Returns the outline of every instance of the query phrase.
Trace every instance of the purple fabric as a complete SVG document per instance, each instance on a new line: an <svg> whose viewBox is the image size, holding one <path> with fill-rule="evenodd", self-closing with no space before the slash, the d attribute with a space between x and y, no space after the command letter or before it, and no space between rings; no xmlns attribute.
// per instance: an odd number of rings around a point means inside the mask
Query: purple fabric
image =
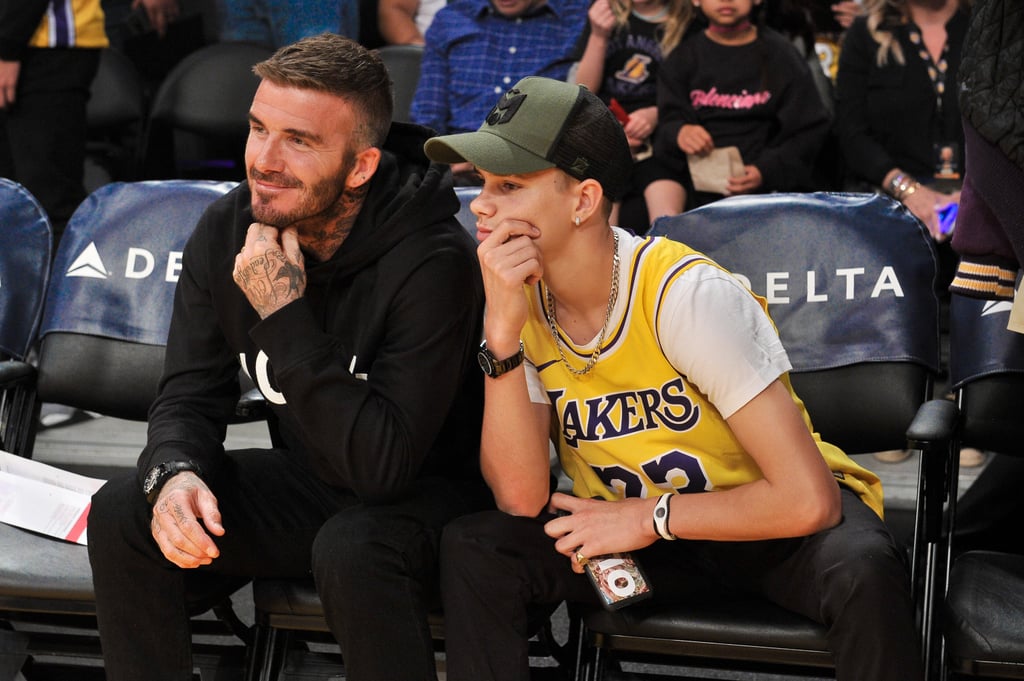
<svg viewBox="0 0 1024 681"><path fill-rule="evenodd" d="M51 4L51 17L53 22L52 31L55 39L52 44L55 47L69 47L73 45L73 41L71 33L73 28L73 14L68 11L68 4L70 0L54 0Z"/></svg>
<svg viewBox="0 0 1024 681"><path fill-rule="evenodd" d="M1019 268L1024 261L1024 172L1007 158L999 148L985 139L965 119L964 124L966 173L961 195L957 227L951 244L957 253L974 261Z"/></svg>

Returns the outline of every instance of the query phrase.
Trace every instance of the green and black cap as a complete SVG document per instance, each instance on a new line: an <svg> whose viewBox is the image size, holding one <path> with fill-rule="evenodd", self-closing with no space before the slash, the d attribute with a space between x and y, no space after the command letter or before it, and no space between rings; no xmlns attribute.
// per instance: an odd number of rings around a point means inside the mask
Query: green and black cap
<svg viewBox="0 0 1024 681"><path fill-rule="evenodd" d="M503 175L524 174L556 167L579 180L593 178L601 184L606 196L614 200L621 199L628 188L633 161L622 126L604 103L583 86L541 77L526 77L503 95L477 131L430 138L425 145L425 153L433 161L444 163L469 162L488 172Z"/></svg>

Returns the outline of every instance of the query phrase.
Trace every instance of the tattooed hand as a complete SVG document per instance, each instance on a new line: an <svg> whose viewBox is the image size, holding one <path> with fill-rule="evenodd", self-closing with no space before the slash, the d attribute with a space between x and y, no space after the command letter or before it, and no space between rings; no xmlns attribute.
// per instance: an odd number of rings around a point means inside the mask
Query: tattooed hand
<svg viewBox="0 0 1024 681"><path fill-rule="evenodd" d="M248 229L245 244L235 259L233 278L258 314L264 319L289 303L303 296L306 284L306 275L304 267L304 258L299 245L297 234L294 228L279 229L259 223L252 223Z"/></svg>
<svg viewBox="0 0 1024 681"><path fill-rule="evenodd" d="M151 523L151 532L163 554L171 563L183 568L193 568L209 564L219 555L219 550L210 535L222 536L225 532L223 527L216 497L201 479L192 471L183 471L172 476L163 487L154 505Z"/></svg>

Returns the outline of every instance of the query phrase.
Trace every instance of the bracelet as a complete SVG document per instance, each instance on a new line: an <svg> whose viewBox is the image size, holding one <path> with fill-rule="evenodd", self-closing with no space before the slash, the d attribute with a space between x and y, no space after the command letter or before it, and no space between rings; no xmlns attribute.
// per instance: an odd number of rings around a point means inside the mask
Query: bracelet
<svg viewBox="0 0 1024 681"><path fill-rule="evenodd" d="M653 524L656 534L665 540L670 541L678 539L672 533L669 528L670 506L669 504L671 497L675 495L670 493L661 496L656 504L653 514Z"/></svg>
<svg viewBox="0 0 1024 681"><path fill-rule="evenodd" d="M898 172L888 183L887 192L891 197L897 198L900 191L900 186L906 182L906 177L902 172Z"/></svg>
<svg viewBox="0 0 1024 681"><path fill-rule="evenodd" d="M888 193L894 198L902 202L920 187L920 183L911 177L910 177L899 171L890 181L888 187Z"/></svg>

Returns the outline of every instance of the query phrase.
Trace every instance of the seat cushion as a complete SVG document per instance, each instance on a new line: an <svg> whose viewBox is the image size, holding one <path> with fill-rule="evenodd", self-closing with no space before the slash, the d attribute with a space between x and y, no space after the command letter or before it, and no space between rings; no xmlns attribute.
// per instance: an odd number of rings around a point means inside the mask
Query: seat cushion
<svg viewBox="0 0 1024 681"><path fill-rule="evenodd" d="M760 598L749 598L738 595L723 595L704 602L698 600L685 603L646 603L630 606L614 612L598 608L588 609L583 616L584 624L589 630L600 634L601 644L609 648L645 653L750 659L783 664L797 664L831 667L834 663L825 638L825 630L821 625Z"/></svg>
<svg viewBox="0 0 1024 681"><path fill-rule="evenodd" d="M257 612L270 613L292 617L323 618L323 608L312 580L257 579L253 583L253 591L254 605Z"/></svg>
<svg viewBox="0 0 1024 681"><path fill-rule="evenodd" d="M312 580L260 579L255 579L253 583L253 602L258 618L265 618L270 627L306 631L329 631L323 615L322 605ZM434 639L443 639L443 618L439 611L430 614L428 621Z"/></svg>
<svg viewBox="0 0 1024 681"><path fill-rule="evenodd" d="M0 522L0 608L67 614L94 614L92 574L86 547L33 533Z"/></svg>
<svg viewBox="0 0 1024 681"><path fill-rule="evenodd" d="M957 660L976 660L1018 663L1024 664L1024 556L984 551L967 552L957 559L951 572L944 624L950 658Z"/></svg>

